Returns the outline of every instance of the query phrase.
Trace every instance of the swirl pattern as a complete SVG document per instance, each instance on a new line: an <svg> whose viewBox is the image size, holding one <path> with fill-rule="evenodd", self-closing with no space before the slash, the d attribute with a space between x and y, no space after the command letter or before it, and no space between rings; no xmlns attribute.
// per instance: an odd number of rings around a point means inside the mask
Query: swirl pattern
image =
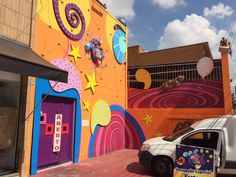
<svg viewBox="0 0 236 177"><path fill-rule="evenodd" d="M159 88L157 88L146 90L139 90L131 88L129 90L129 96L128 100L129 108L224 108L223 95L223 86L222 81L212 80L208 80L206 81L199 81L188 83L184 83L182 86L175 88L163 93L160 92Z"/></svg>
<svg viewBox="0 0 236 177"><path fill-rule="evenodd" d="M81 29L78 34L74 34L69 31L65 26L62 21L62 19L60 15L59 5L59 1L57 0L53 0L53 4L54 12L58 24L61 29L66 36L73 40L77 40L81 39L85 31L86 26L85 19L82 12L78 6L76 4L72 3L67 4L65 8L65 13L68 24L73 28L78 28L81 22Z"/></svg>
<svg viewBox="0 0 236 177"><path fill-rule="evenodd" d="M112 117L110 123L106 127L102 127L102 126L97 127L96 136L94 140L92 149L94 157L111 152L122 149L127 148L137 149L140 148L142 141L138 132L136 128L132 123L132 122L127 119L120 111L112 111Z"/></svg>

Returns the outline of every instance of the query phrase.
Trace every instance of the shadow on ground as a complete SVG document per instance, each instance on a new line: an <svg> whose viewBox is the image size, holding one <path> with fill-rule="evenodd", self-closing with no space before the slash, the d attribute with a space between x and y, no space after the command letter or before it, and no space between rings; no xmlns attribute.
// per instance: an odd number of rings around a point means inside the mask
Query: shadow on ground
<svg viewBox="0 0 236 177"><path fill-rule="evenodd" d="M127 171L131 172L129 173L134 173L140 175L149 176L153 176L152 172L150 171L152 170L149 170L141 165L137 162L133 162L127 165Z"/></svg>
<svg viewBox="0 0 236 177"><path fill-rule="evenodd" d="M133 173L139 175L148 176L153 177L154 176L152 172L150 171L152 170L150 170L145 167L141 165L137 162L133 162L129 164L128 164L126 169L131 173ZM225 175L219 174L215 177L236 177L236 175Z"/></svg>

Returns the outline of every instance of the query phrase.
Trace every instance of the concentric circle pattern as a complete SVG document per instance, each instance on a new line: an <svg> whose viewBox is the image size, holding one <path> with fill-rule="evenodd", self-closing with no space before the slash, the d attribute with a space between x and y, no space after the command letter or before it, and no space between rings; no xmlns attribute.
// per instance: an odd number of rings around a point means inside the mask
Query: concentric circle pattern
<svg viewBox="0 0 236 177"><path fill-rule="evenodd" d="M119 64L123 64L125 62L127 46L126 41L126 36L124 32L122 30L118 29L119 30L116 30L113 36L113 42L112 40L113 46L113 51L117 61Z"/></svg>
<svg viewBox="0 0 236 177"><path fill-rule="evenodd" d="M163 93L161 93L159 88L155 88L147 90L141 90L130 88L128 92L129 92L128 101L129 108L224 108L223 93L223 86L222 81L212 80L208 80L206 81L197 81L189 83L184 83L182 86L175 88Z"/></svg>
<svg viewBox="0 0 236 177"><path fill-rule="evenodd" d="M130 148L137 149L141 146L141 141L138 132L133 124L127 119L125 117L121 112L117 111L112 111L112 117L110 123L106 127L102 127L102 126L97 127L96 137L94 141L93 154L94 156L98 156L104 154L118 150L126 148Z"/></svg>

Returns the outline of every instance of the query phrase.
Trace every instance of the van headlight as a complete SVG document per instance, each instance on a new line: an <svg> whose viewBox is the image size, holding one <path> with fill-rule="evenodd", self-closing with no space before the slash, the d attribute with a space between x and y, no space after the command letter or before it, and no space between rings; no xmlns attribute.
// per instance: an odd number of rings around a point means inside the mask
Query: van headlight
<svg viewBox="0 0 236 177"><path fill-rule="evenodd" d="M144 144L142 145L140 150L143 151L147 151L152 147L148 144Z"/></svg>

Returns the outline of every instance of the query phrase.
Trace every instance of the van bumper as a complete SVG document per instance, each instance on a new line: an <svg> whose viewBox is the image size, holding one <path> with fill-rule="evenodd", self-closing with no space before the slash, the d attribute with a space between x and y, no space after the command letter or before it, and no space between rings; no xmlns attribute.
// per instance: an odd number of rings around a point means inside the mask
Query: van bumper
<svg viewBox="0 0 236 177"><path fill-rule="evenodd" d="M139 157L139 163L144 166L150 168L151 168L151 164L153 157L153 155L148 151L139 151L138 155Z"/></svg>

